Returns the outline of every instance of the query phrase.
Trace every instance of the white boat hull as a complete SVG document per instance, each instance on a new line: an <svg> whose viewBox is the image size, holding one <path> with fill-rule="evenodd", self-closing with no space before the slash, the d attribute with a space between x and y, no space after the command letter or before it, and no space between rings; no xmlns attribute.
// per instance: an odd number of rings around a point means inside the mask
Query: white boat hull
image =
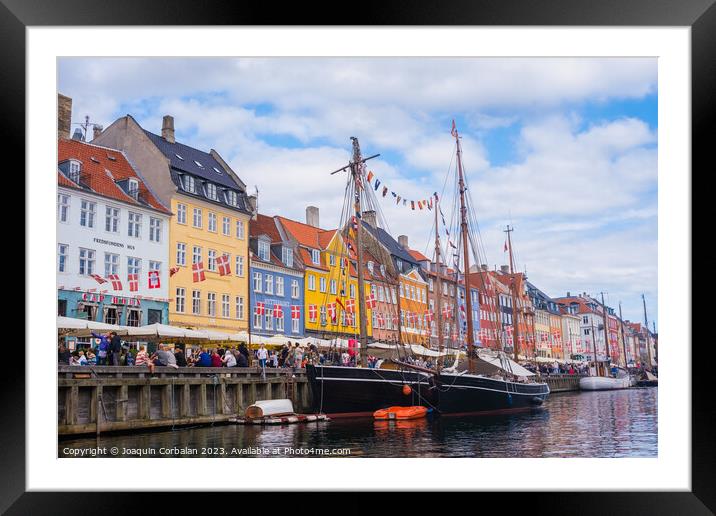
<svg viewBox="0 0 716 516"><path fill-rule="evenodd" d="M257 401L248 407L247 408L245 413L247 418L257 418L275 416L289 415L294 413L294 408L290 399L277 399L275 400L267 400Z"/></svg>
<svg viewBox="0 0 716 516"><path fill-rule="evenodd" d="M592 376L588 377L584 377L580 379L580 390L611 390L629 388L631 385L631 381L629 377L616 378L610 377L605 377Z"/></svg>

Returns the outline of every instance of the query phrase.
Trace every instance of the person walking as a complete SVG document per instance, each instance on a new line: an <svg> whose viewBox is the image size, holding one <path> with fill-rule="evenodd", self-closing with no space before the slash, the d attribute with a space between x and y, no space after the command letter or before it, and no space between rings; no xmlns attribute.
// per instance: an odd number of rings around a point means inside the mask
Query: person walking
<svg viewBox="0 0 716 516"><path fill-rule="evenodd" d="M111 338L109 344L109 350L111 354L111 365L116 366L120 366L120 355L122 347L121 340L115 331L110 333Z"/></svg>
<svg viewBox="0 0 716 516"><path fill-rule="evenodd" d="M99 339L100 341L98 348L98 365L108 365L109 359L109 355L110 343L109 334L97 334L93 332L90 334L95 338Z"/></svg>

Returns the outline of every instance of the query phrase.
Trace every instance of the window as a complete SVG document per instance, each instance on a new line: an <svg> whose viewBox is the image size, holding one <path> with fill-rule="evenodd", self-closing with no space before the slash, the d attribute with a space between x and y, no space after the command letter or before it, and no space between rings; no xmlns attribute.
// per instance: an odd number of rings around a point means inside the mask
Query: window
<svg viewBox="0 0 716 516"><path fill-rule="evenodd" d="M422 303L426 303L426 291L421 289L422 301Z"/></svg>
<svg viewBox="0 0 716 516"><path fill-rule="evenodd" d="M193 177L186 174L183 178L183 186L186 191L193 193L195 193L195 182Z"/></svg>
<svg viewBox="0 0 716 516"><path fill-rule="evenodd" d="M272 330L273 328L273 321L272 310L267 310L265 314L265 329L268 330Z"/></svg>
<svg viewBox="0 0 716 516"><path fill-rule="evenodd" d="M177 222L180 224L186 224L187 208L185 204L177 204Z"/></svg>
<svg viewBox="0 0 716 516"><path fill-rule="evenodd" d="M392 288L392 300L393 304L397 304L397 296L396 289L394 288Z"/></svg>
<svg viewBox="0 0 716 516"><path fill-rule="evenodd" d="M308 290L315 291L316 289L315 280L315 276L311 274L307 274L307 280L308 284L307 286Z"/></svg>
<svg viewBox="0 0 716 516"><path fill-rule="evenodd" d="M208 230L211 232L216 232L217 230L217 217L215 213L210 212L208 216Z"/></svg>
<svg viewBox="0 0 716 516"><path fill-rule="evenodd" d="M81 200L80 225L86 227L90 228L94 228L94 223L96 211L96 203L85 200Z"/></svg>
<svg viewBox="0 0 716 516"><path fill-rule="evenodd" d="M237 220L236 223L236 237L241 240L245 239L244 238L244 224L242 220Z"/></svg>
<svg viewBox="0 0 716 516"><path fill-rule="evenodd" d="M196 315L201 315L201 291L197 290L192 290L192 313Z"/></svg>
<svg viewBox="0 0 716 516"><path fill-rule="evenodd" d="M326 307L321 305L320 310L320 325L325 326L327 322L327 314Z"/></svg>
<svg viewBox="0 0 716 516"><path fill-rule="evenodd" d="M276 279L276 295L280 296L284 296L284 278L279 276Z"/></svg>
<svg viewBox="0 0 716 516"><path fill-rule="evenodd" d="M128 236L138 238L140 237L141 227L141 222L142 216L140 214L129 212L128 219Z"/></svg>
<svg viewBox="0 0 716 516"><path fill-rule="evenodd" d="M178 313L184 313L185 309L185 289L180 287L176 289L175 306L175 311Z"/></svg>
<svg viewBox="0 0 716 516"><path fill-rule="evenodd" d="M325 293L326 291L326 279L325 277L321 277L320 280L320 292Z"/></svg>
<svg viewBox="0 0 716 516"><path fill-rule="evenodd" d="M258 313L258 308L255 308L254 313L254 319L253 324L255 329L256 328L261 329L262 327L262 318L259 312Z"/></svg>
<svg viewBox="0 0 716 516"><path fill-rule="evenodd" d="M254 272L253 275L253 288L254 292L262 292L262 276L260 272Z"/></svg>
<svg viewBox="0 0 716 516"><path fill-rule="evenodd" d="M291 281L291 297L295 299L299 297L299 284L298 280L295 279Z"/></svg>
<svg viewBox="0 0 716 516"><path fill-rule="evenodd" d="M235 298L235 302L236 318L239 319L243 319L244 317L244 298L241 296L236 296Z"/></svg>
<svg viewBox="0 0 716 516"><path fill-rule="evenodd" d="M234 206L238 206L238 197L236 193L236 192L230 190L225 192L225 197L227 204Z"/></svg>
<svg viewBox="0 0 716 516"><path fill-rule="evenodd" d="M283 316L281 317L276 318L276 322L275 329L278 331L283 332L284 330L284 318Z"/></svg>
<svg viewBox="0 0 716 516"><path fill-rule="evenodd" d="M237 255L236 258L236 272L237 276L242 277L244 276L244 257L242 256Z"/></svg>
<svg viewBox="0 0 716 516"><path fill-rule="evenodd" d="M154 271L161 271L161 262L155 261L149 261L149 269L147 270Z"/></svg>
<svg viewBox="0 0 716 516"><path fill-rule="evenodd" d="M106 220L105 229L107 232L118 233L119 231L119 210L120 209L108 206L106 208Z"/></svg>
<svg viewBox="0 0 716 516"><path fill-rule="evenodd" d="M205 188L207 197L213 200L218 200L216 185L212 183L207 183Z"/></svg>
<svg viewBox="0 0 716 516"><path fill-rule="evenodd" d="M428 283L430 293L431 292L435 291L434 290L433 278L429 278Z"/></svg>
<svg viewBox="0 0 716 516"><path fill-rule="evenodd" d="M356 297L356 289L355 284L350 284L349 289L350 298L353 299L357 298Z"/></svg>
<svg viewBox="0 0 716 516"><path fill-rule="evenodd" d="M198 228L202 228L202 210L199 208L194 208L193 211L193 227Z"/></svg>
<svg viewBox="0 0 716 516"><path fill-rule="evenodd" d="M74 160L70 160L69 165L69 169L68 176L73 182L78 183L80 179L81 165L79 161Z"/></svg>
<svg viewBox="0 0 716 516"><path fill-rule="evenodd" d="M111 274L119 274L119 254L105 253L105 277L107 277Z"/></svg>
<svg viewBox="0 0 716 516"><path fill-rule="evenodd" d="M263 261L269 261L269 257L270 247L268 242L264 241L259 241L258 244L258 250L259 258Z"/></svg>
<svg viewBox="0 0 716 516"><path fill-rule="evenodd" d="M336 258L334 254L329 254L329 263L331 266L335 266L336 264Z"/></svg>
<svg viewBox="0 0 716 516"><path fill-rule="evenodd" d="M337 294L337 281L334 279L333 278L330 282L330 293L333 295Z"/></svg>
<svg viewBox="0 0 716 516"><path fill-rule="evenodd" d="M374 270L374 264L372 261L368 261L367 263L367 267L370 273L373 274Z"/></svg>
<svg viewBox="0 0 716 516"><path fill-rule="evenodd" d="M58 272L66 272L67 260L68 253L69 247L67 244L58 244Z"/></svg>
<svg viewBox="0 0 716 516"><path fill-rule="evenodd" d="M207 270L209 271L216 272L216 251L209 248L208 253L208 257Z"/></svg>
<svg viewBox="0 0 716 516"><path fill-rule="evenodd" d="M222 222L222 234L225 236L230 236L230 218L228 217L223 217Z"/></svg>
<svg viewBox="0 0 716 516"><path fill-rule="evenodd" d="M320 265L320 251L316 250L311 250L312 261L315 265L316 264Z"/></svg>
<svg viewBox="0 0 716 516"><path fill-rule="evenodd" d="M300 320L298 319L293 319L292 317L292 324L291 322L292 329L292 333L299 333L300 328L299 327Z"/></svg>
<svg viewBox="0 0 716 516"><path fill-rule="evenodd" d="M211 317L215 317L216 315L216 294L211 292L209 292L207 296L207 315Z"/></svg>
<svg viewBox="0 0 716 516"><path fill-rule="evenodd" d="M177 244L176 256L176 260L177 264L182 266L186 265L186 244L179 242Z"/></svg>
<svg viewBox="0 0 716 516"><path fill-rule="evenodd" d="M58 220L64 223L68 222L69 209L70 205L70 195L58 194L57 200L58 208Z"/></svg>
<svg viewBox="0 0 716 516"><path fill-rule="evenodd" d="M79 275L89 275L94 273L95 267L95 251L89 249L79 248Z"/></svg>
<svg viewBox="0 0 716 516"><path fill-rule="evenodd" d="M192 263L193 264L197 263L201 261L202 261L202 248L198 246L193 246Z"/></svg>
<svg viewBox="0 0 716 516"><path fill-rule="evenodd" d="M229 318L230 316L230 295L228 294L223 294L222 297L222 317L225 318Z"/></svg>
<svg viewBox="0 0 716 516"><path fill-rule="evenodd" d="M150 217L150 232L149 237L150 241L157 242L161 242L161 232L162 222L159 218Z"/></svg>
<svg viewBox="0 0 716 516"><path fill-rule="evenodd" d="M293 267L293 252L292 248L282 247L282 262L288 267Z"/></svg>
<svg viewBox="0 0 716 516"><path fill-rule="evenodd" d="M137 274L138 278L141 273L141 259L133 257L127 257L127 274Z"/></svg>
<svg viewBox="0 0 716 516"><path fill-rule="evenodd" d="M269 294L273 294L273 275L267 274L266 273L265 280L265 293Z"/></svg>

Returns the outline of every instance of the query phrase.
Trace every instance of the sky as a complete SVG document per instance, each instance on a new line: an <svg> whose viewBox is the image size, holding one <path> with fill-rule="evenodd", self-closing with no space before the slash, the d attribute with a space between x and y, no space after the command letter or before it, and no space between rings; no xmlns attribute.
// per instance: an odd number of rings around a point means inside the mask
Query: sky
<svg viewBox="0 0 716 516"><path fill-rule="evenodd" d="M625 319L644 322L641 294L645 293L650 324L657 319L657 60L652 58L64 58L59 60L58 92L73 98L73 122L83 122L85 117L105 127L128 113L144 128L160 135L163 114L175 117L176 140L203 150L217 149L253 193L258 189L259 212L304 221L307 205L319 207L321 227L335 228L340 217L346 177L329 173L347 164L351 154L351 135L359 138L364 157L380 153L367 166L392 192L417 201L443 189L447 172L455 165L451 123L454 119L460 133L465 171L488 266L492 268L509 263L504 248L505 226L510 223L517 268L527 273L530 282L552 297L584 292L597 296L604 291L607 304L617 309L621 301ZM378 201L392 236L408 235L410 246L432 257L432 212L398 207L390 195Z"/></svg>

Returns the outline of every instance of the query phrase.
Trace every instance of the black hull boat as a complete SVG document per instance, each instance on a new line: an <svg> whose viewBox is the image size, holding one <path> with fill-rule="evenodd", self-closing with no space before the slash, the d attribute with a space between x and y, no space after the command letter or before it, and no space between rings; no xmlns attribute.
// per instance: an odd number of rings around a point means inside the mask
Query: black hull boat
<svg viewBox="0 0 716 516"><path fill-rule="evenodd" d="M543 383L521 383L468 374L442 373L438 376L420 371L405 369L400 370L311 365L307 365L306 369L311 391L314 411L334 417L369 417L377 410L393 406L407 406L422 405L442 415L481 415L521 412L540 408L549 394L549 387Z"/></svg>

